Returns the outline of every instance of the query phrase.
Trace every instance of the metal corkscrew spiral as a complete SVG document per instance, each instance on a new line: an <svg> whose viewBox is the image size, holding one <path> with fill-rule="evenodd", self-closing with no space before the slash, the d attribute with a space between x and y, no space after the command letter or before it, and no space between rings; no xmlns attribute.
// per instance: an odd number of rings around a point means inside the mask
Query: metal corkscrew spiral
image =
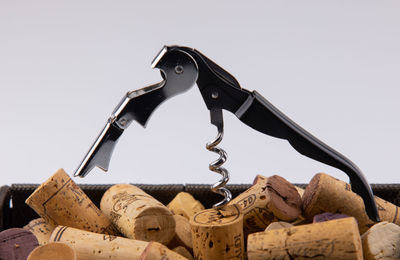
<svg viewBox="0 0 400 260"><path fill-rule="evenodd" d="M221 174L222 178L217 182L212 185L211 190L215 193L217 193L225 197L223 200L213 205L213 208L219 208L227 204L232 198L232 194L225 186L229 180L229 174L228 170L221 166L226 162L227 157L227 153L217 145L222 141L223 137L223 127L222 110L220 109L210 110L211 119L211 123L218 127L218 133L215 139L211 142L206 144L206 148L210 151L219 154L219 158L211 163L209 165L209 169L214 172Z"/></svg>

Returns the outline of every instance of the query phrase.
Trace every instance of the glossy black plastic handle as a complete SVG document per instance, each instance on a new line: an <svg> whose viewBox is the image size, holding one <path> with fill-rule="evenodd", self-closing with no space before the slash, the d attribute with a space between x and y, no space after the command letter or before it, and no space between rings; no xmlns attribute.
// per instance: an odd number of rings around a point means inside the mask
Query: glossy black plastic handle
<svg viewBox="0 0 400 260"><path fill-rule="evenodd" d="M379 221L379 217L373 194L369 185L361 171L357 166L344 156L316 138L294 122L275 107L256 91L253 91L241 107L237 110L235 114L242 122L256 130L275 137L288 140L291 145L300 153L306 156L339 169L345 172L349 176L351 184L353 190L363 198L367 214L373 221Z"/></svg>

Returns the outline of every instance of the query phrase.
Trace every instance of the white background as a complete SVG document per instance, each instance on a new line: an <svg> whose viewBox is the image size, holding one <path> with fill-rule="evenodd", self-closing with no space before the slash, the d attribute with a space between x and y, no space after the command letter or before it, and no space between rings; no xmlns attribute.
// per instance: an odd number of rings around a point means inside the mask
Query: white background
<svg viewBox="0 0 400 260"><path fill-rule="evenodd" d="M400 107L400 1L157 1L0 1L0 84L1 142L0 149L1 185L15 183L41 183L60 167L72 174L104 125L111 112L126 92L160 81L159 71L150 69L150 63L164 44L186 45L198 49L235 76L244 88L257 91L292 119L317 137L348 157L362 169L369 183L399 183ZM208 163L216 157L205 149L205 143L214 138L217 129L209 123L209 115L196 85L190 91L166 102L154 114L145 130L135 123L124 133L115 150L108 174L96 169L83 179L75 179L79 183L213 183L220 177L208 170ZM307 183L316 172L326 172L347 181L344 173L300 155L285 141L267 136L250 129L227 111L225 115L225 137L221 145L228 153L229 158L225 165L231 173L231 183L250 183L256 174L270 175L279 174L292 182Z"/></svg>

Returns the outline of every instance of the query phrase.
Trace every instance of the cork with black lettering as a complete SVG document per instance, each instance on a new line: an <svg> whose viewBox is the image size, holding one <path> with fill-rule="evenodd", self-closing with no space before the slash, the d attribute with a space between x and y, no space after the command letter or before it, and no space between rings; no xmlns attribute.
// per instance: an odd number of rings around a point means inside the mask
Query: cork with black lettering
<svg viewBox="0 0 400 260"><path fill-rule="evenodd" d="M151 196L136 186L129 184L117 184L109 188L104 194L101 200L100 205L101 210L107 215L123 235L129 238L146 241L155 241L167 245L175 235L175 220L172 213L168 208Z"/></svg>
<svg viewBox="0 0 400 260"><path fill-rule="evenodd" d="M59 169L56 173L51 176L48 180L43 183L29 196L25 202L40 216L48 223L53 226L62 225L73 227L97 233L118 234L118 232L106 215L101 212L98 208L79 187L68 175L63 169Z"/></svg>
<svg viewBox="0 0 400 260"><path fill-rule="evenodd" d="M199 212L190 219L190 223L192 232L193 247L194 259L204 260L209 259L244 259L245 252L244 246L243 223L243 215L237 205L230 205L220 209L209 209Z"/></svg>
<svg viewBox="0 0 400 260"><path fill-rule="evenodd" d="M270 223L281 220L284 221L294 221L301 215L301 198L295 186L290 183L282 177L275 175L270 177L266 177L258 174L251 187L247 190L239 195L231 201L230 201L228 205L236 204L240 208L244 215L244 220L243 224L245 234L249 234L255 232L264 230Z"/></svg>

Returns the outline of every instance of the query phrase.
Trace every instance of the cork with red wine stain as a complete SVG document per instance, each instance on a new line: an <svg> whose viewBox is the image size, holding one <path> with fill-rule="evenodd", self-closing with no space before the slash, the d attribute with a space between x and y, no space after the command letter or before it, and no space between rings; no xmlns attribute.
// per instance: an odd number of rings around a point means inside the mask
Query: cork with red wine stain
<svg viewBox="0 0 400 260"><path fill-rule="evenodd" d="M38 241L33 233L27 230L20 228L12 228L0 232L0 259L5 260L26 260L28 256L35 248L39 246Z"/></svg>

